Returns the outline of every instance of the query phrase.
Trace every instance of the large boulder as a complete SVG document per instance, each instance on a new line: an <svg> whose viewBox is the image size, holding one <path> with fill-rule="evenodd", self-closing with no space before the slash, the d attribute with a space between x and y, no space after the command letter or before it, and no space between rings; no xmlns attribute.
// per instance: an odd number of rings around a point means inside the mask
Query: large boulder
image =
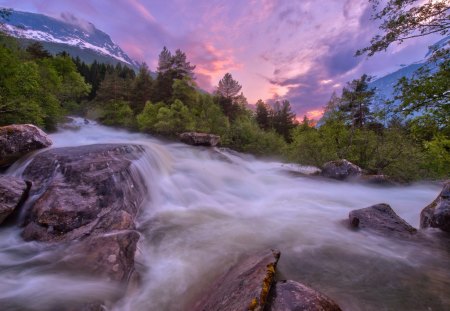
<svg viewBox="0 0 450 311"><path fill-rule="evenodd" d="M35 126L30 124L22 124L20 125L12 125L0 127L0 167L8 166L22 156L30 152L50 146L52 142L50 139L42 130Z"/></svg>
<svg viewBox="0 0 450 311"><path fill-rule="evenodd" d="M33 183L29 194L37 197L26 214L22 235L25 239L50 243L49 247L54 248L56 243L62 246L59 259L54 266L67 271L72 271L77 275L93 276L117 284L125 292L129 281L135 273L134 266L135 253L140 234L135 230L135 219L142 203L147 195L147 188L144 180L139 172L133 165L133 161L144 155L144 147L137 145L124 145L107 144L51 149L36 155L22 175ZM77 306L75 310L104 310L102 301L86 301L83 305ZM70 305L61 310L72 310Z"/></svg>
<svg viewBox="0 0 450 311"><path fill-rule="evenodd" d="M383 235L391 237L392 236L402 238L408 238L418 233L417 230L397 215L389 205L382 203L365 208L354 210L349 213L349 221L351 226L355 228L366 229L377 233Z"/></svg>
<svg viewBox="0 0 450 311"><path fill-rule="evenodd" d="M202 298L196 303L192 310L212 311L264 310L269 292L274 280L276 265L281 254L275 250L269 250L246 258L233 267L226 273L217 279L215 283L211 286L209 291L204 293Z"/></svg>
<svg viewBox="0 0 450 311"><path fill-rule="evenodd" d="M26 240L52 241L68 239L73 240L90 234L95 231L103 232L110 231L112 227L103 225L116 219L118 212L125 220L120 230L133 229L133 221L144 198L146 193L145 183L142 177L132 166L132 161L143 155L143 147L136 145L92 145L86 146L51 149L37 155L26 168L23 176L34 183L30 194L40 194L28 213L23 235Z"/></svg>
<svg viewBox="0 0 450 311"><path fill-rule="evenodd" d="M440 229L447 232L450 232L450 181L447 181L444 186L442 191L434 201L423 209L420 216L420 227L423 228L431 227Z"/></svg>
<svg viewBox="0 0 450 311"><path fill-rule="evenodd" d="M181 134L180 135L179 137L182 142L190 145L201 146L209 146L213 147L219 144L220 142L220 136L212 134L193 132L186 132Z"/></svg>
<svg viewBox="0 0 450 311"><path fill-rule="evenodd" d="M341 180L345 180L345 179L358 177L362 175L362 169L356 165L344 159L340 159L342 160L331 161L324 164L321 172L321 176L334 179Z"/></svg>
<svg viewBox="0 0 450 311"><path fill-rule="evenodd" d="M275 283L271 290L265 311L289 311L293 310L312 311L341 311L340 307L332 300L328 297L321 293L298 282L289 280L290 281L279 281Z"/></svg>
<svg viewBox="0 0 450 311"><path fill-rule="evenodd" d="M0 176L0 224L22 204L27 198L30 184L19 178L12 176Z"/></svg>

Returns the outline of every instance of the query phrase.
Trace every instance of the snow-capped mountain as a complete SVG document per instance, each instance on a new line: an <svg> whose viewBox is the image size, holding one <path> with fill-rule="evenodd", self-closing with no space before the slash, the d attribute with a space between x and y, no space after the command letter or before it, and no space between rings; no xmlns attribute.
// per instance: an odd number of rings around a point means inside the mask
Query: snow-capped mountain
<svg viewBox="0 0 450 311"><path fill-rule="evenodd" d="M96 28L92 23L81 22L71 15L65 16L61 20L40 14L16 11L13 11L7 19L2 21L7 32L13 36L26 41L32 40L39 41L52 53L57 53L65 50L73 56L78 56L87 62L91 62L94 60L110 63L115 63L119 62L134 68L138 68L139 64L133 60L116 44L111 39L109 35Z"/></svg>

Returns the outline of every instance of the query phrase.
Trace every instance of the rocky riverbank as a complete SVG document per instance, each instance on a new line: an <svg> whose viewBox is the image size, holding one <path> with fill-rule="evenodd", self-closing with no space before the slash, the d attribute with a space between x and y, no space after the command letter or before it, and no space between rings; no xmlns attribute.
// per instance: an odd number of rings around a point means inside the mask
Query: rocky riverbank
<svg viewBox="0 0 450 311"><path fill-rule="evenodd" d="M23 226L22 236L25 241L34 241L43 245L42 251L50 250L56 245L62 248L55 265L66 271L74 271L78 274L98 278L117 285L118 291L106 300L89 300L73 305L60 305L58 310L98 310L111 309L117 301L133 288L139 288L140 277L135 269L137 246L141 236L137 223L143 202L150 198L148 179L132 164L143 157L146 148L137 144L98 144L74 147L56 148L41 151L31 159L20 178L8 175L0 175L0 223ZM190 303L192 310L340 310L340 306L318 288L313 288L296 280L282 280L277 274L277 264L281 253L276 250L262 250L242 255L239 260L230 266L226 273L217 277L198 297L193 297ZM389 205L381 204L349 212L349 233L362 232L382 236L388 239L400 239L419 243L423 249L436 244L436 235L429 235L430 231L441 230L444 235L439 235L439 243L448 243L446 236L449 224L449 181L437 199L424 209L421 216L421 229L416 229L397 215ZM19 154L25 154L46 145L42 144L24 148ZM38 131L41 140L48 143L50 139ZM8 146L12 153L18 154L19 147ZM18 140L7 140L12 144ZM14 158L3 154L3 158Z"/></svg>

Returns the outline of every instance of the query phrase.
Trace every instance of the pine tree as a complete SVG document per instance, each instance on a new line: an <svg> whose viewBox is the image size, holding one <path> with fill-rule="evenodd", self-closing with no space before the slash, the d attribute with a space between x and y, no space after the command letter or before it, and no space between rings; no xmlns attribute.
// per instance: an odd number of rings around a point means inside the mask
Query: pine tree
<svg viewBox="0 0 450 311"><path fill-rule="evenodd" d="M375 93L374 89L369 89L368 83L371 81L371 77L364 74L359 78L347 83L347 86L343 88L339 109L346 114L351 125L355 128L363 128L366 124L372 120L369 107Z"/></svg>
<svg viewBox="0 0 450 311"><path fill-rule="evenodd" d="M139 72L133 83L133 89L131 99L131 108L135 114L139 114L144 108L146 102L152 98L153 84L153 79L150 74L148 67L146 63L142 63L139 69Z"/></svg>
<svg viewBox="0 0 450 311"><path fill-rule="evenodd" d="M238 82L239 81L234 80L231 74L230 73L226 73L223 78L219 81L219 84L217 90L217 94L227 99L232 99L236 97L239 93L241 91L242 87Z"/></svg>
<svg viewBox="0 0 450 311"><path fill-rule="evenodd" d="M271 120L273 112L271 111L271 107L265 103L265 102L260 99L256 104L256 120L260 128L264 130L268 130L272 127Z"/></svg>
<svg viewBox="0 0 450 311"><path fill-rule="evenodd" d="M172 69L173 60L172 57L171 53L164 45L164 47L160 54L159 55L158 65L157 69L158 73L159 73L163 74Z"/></svg>
<svg viewBox="0 0 450 311"><path fill-rule="evenodd" d="M280 104L279 100L275 102L274 105L273 126L276 132L282 136L288 143L292 142L291 130L295 128L297 124L296 117L295 113L293 112L290 104L288 100L284 100Z"/></svg>
<svg viewBox="0 0 450 311"><path fill-rule="evenodd" d="M179 49L177 49L174 56L172 58L172 69L174 72L174 78L176 79L180 79L180 80L186 77L191 78L189 79L194 80L194 75L193 71L196 67L195 65L191 65L187 60L186 54Z"/></svg>

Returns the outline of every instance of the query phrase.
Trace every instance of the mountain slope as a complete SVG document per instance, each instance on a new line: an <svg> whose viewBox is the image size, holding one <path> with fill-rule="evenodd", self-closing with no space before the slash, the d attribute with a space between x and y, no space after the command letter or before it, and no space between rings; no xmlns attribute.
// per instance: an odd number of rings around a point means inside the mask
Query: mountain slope
<svg viewBox="0 0 450 311"><path fill-rule="evenodd" d="M71 23L56 19L45 15L25 12L13 11L11 15L6 20L2 20L8 33L24 42L32 40L41 42L45 48L54 54L63 51L67 51L74 57L78 56L83 60L90 63L95 60L114 64L119 62L128 66L136 68L140 65L133 60L116 44L111 39L107 34L99 30L91 23L82 24Z"/></svg>

